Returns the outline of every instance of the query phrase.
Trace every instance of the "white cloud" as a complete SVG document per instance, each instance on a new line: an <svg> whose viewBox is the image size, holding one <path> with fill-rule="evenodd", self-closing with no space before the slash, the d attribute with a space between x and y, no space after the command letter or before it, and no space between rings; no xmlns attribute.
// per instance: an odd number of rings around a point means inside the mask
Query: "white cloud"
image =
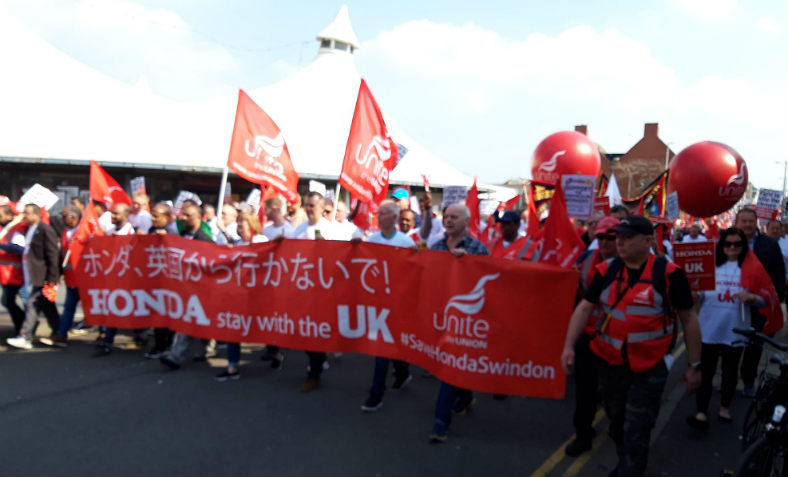
<svg viewBox="0 0 788 477"><path fill-rule="evenodd" d="M738 5L736 0L669 0L675 7L685 12L705 20L719 20L731 17L736 12Z"/></svg>
<svg viewBox="0 0 788 477"><path fill-rule="evenodd" d="M130 1L120 0L103 0L99 1L83 0L76 4L73 11L74 18L83 25L97 30L116 31L124 31L137 34L143 34L155 31L165 31L173 35L184 36L188 34L189 28L185 21L177 13L164 9L150 9L142 5Z"/></svg>
<svg viewBox="0 0 788 477"><path fill-rule="evenodd" d="M763 17L756 20L756 27L758 30L771 35L777 35L779 32L779 28L777 24L774 20L770 18Z"/></svg>

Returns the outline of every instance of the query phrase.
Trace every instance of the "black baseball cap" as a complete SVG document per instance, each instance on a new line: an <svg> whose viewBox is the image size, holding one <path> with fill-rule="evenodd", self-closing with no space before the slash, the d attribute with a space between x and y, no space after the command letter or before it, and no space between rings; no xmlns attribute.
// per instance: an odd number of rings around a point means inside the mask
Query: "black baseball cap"
<svg viewBox="0 0 788 477"><path fill-rule="evenodd" d="M520 216L515 212L510 210L506 210L497 214L495 218L496 222L513 223L520 223Z"/></svg>
<svg viewBox="0 0 788 477"><path fill-rule="evenodd" d="M646 217L635 215L630 216L630 217L622 219L615 229L615 233L627 236L642 235L652 235L654 231L652 223Z"/></svg>

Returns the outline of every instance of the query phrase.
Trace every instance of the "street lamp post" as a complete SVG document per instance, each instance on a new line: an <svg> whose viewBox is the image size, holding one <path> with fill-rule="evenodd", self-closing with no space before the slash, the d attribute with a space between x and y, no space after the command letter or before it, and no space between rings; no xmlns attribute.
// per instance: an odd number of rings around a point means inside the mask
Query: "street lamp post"
<svg viewBox="0 0 788 477"><path fill-rule="evenodd" d="M783 194L783 200L785 200L786 192L786 179L788 179L788 160L783 160L785 161L776 161L776 165L782 163L784 166L783 186L782 190Z"/></svg>

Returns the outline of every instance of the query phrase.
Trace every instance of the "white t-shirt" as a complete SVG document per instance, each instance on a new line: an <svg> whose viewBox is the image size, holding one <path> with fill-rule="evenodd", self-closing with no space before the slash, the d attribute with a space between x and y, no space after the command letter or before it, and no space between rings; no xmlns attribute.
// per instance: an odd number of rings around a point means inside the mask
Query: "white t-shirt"
<svg viewBox="0 0 788 477"><path fill-rule="evenodd" d="M714 291L701 291L702 299L698 317L701 328L702 342L708 344L723 344L732 346L734 341L741 340L740 336L733 333L732 328L746 328L750 326L751 313L749 304L742 305L733 295L742 291L741 282L741 269L737 261L729 261L715 269L716 288ZM735 346L744 346L742 342Z"/></svg>
<svg viewBox="0 0 788 477"><path fill-rule="evenodd" d="M319 230L322 238L327 239L334 240L335 236L333 224L325 218L321 217L316 225L310 225L308 221L301 223L295 230L293 234L293 238L300 239L306 239L315 240L315 231Z"/></svg>
<svg viewBox="0 0 788 477"><path fill-rule="evenodd" d="M285 238L292 238L293 236L294 230L291 224L285 221L282 226L275 226L272 222L264 227L263 233L270 241L281 235Z"/></svg>
<svg viewBox="0 0 788 477"><path fill-rule="evenodd" d="M259 234L252 236L251 241L252 244L259 243L268 242L268 238L265 235ZM239 240L235 245L239 246L240 245L249 245L249 242L244 242L243 240Z"/></svg>
<svg viewBox="0 0 788 477"><path fill-rule="evenodd" d="M141 210L139 214L129 214L129 221L135 229L147 234L152 226L152 217L150 213L145 210Z"/></svg>
<svg viewBox="0 0 788 477"><path fill-rule="evenodd" d="M106 231L107 235L130 235L134 234L134 228L130 221L128 222L117 231L115 224L111 224L111 227Z"/></svg>
<svg viewBox="0 0 788 477"><path fill-rule="evenodd" d="M699 234L696 238L693 239L689 234L686 234L682 239L681 243L693 243L706 242L707 238L703 234Z"/></svg>
<svg viewBox="0 0 788 477"><path fill-rule="evenodd" d="M354 238L363 238L364 235L356 225L349 221L346 220L342 222L336 221L332 223L334 230L335 236L334 240L344 240L348 241Z"/></svg>
<svg viewBox="0 0 788 477"><path fill-rule="evenodd" d="M98 221L99 225L105 233L109 233L109 230L114 227L112 223L111 211L106 211L99 217Z"/></svg>
<svg viewBox="0 0 788 477"><path fill-rule="evenodd" d="M225 227L225 231L230 238L230 242L234 243L241 239L240 238L237 233L237 222L234 222L229 225ZM215 243L222 245L226 245L229 243L226 234L219 231L217 235L214 238Z"/></svg>
<svg viewBox="0 0 788 477"><path fill-rule="evenodd" d="M394 246L399 247L412 248L415 244L413 240L405 234L397 230L396 229L391 237L384 237L382 232L377 232L369 236L366 241L372 243Z"/></svg>

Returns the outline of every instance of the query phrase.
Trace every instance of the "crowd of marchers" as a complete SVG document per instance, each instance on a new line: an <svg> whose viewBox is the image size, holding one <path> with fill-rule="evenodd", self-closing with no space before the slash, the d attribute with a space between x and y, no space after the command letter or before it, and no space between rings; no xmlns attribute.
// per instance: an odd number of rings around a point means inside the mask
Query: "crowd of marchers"
<svg viewBox="0 0 788 477"><path fill-rule="evenodd" d="M660 231L665 225L631 213L623 206L615 206L607 216L598 213L589 221L577 221L575 225L587 248L574 265L580 273L574 312L570 319L561 361L575 383L574 440L565 448L568 455L577 456L591 449L599 394L610 423L608 435L617 446L619 460L611 475L644 475L651 436L672 361L671 354L679 339L685 341L689 366L681 371L688 390L696 390L697 412L687 418L687 424L704 433L713 425L709 416L713 379L721 362L721 396L716 420L721 426L730 423L738 381L743 381L743 396L753 396L761 348L744 346L731 330L744 324L771 334L782 326L782 313L777 323L764 311L785 299L788 240L785 224L773 219L760 229L756 212L746 207L737 211L731 227L718 231L698 222ZM469 233L470 210L460 202L434 213L429 192L424 194L413 211L408 190L395 188L391 198L379 204L374 232L358 229L346 204L312 192L290 205L277 196L266 199L258 212L247 204L226 203L220 209L186 200L176 212L168 202L152 204L144 193L134 194L132 205L92 203L105 235L167 234L234 247L274 240L347 240L445 251L459 257L466 254L485 255L512 260L533 260L539 247L539 237L526 235L525 216L509 209L496 212L480 242ZM11 316L15 336L6 340L10 347L22 350L33 349L40 313L46 317L51 332L37 338L42 345L65 349L75 334L96 332L94 358L112 355L117 328L91 329L84 321L74 322L80 298L78 279L65 256L86 207L77 197L58 216L47 219L45 211L31 203L16 211L12 204L0 205L0 282L3 288L2 303ZM201 361L225 352L228 365L214 379L224 382L240 379L241 344L200 340L165 328L131 330L133 340L146 357L176 371L188 361ZM671 261L674 242L715 241L716 253L716 290L692 292L685 272ZM477 403L471 390L441 382L429 442L438 443L446 441L452 417L465 414ZM370 413L382 409L385 390L400 390L412 381L409 363L375 357L371 387L361 410ZM301 392L318 391L326 364L326 353L306 350L309 364ZM269 344L260 357L275 369L282 369L287 351ZM751 285L766 275L774 293L765 293ZM60 311L55 301L61 279L65 285L65 300ZM390 363L394 367L393 382L388 383Z"/></svg>

